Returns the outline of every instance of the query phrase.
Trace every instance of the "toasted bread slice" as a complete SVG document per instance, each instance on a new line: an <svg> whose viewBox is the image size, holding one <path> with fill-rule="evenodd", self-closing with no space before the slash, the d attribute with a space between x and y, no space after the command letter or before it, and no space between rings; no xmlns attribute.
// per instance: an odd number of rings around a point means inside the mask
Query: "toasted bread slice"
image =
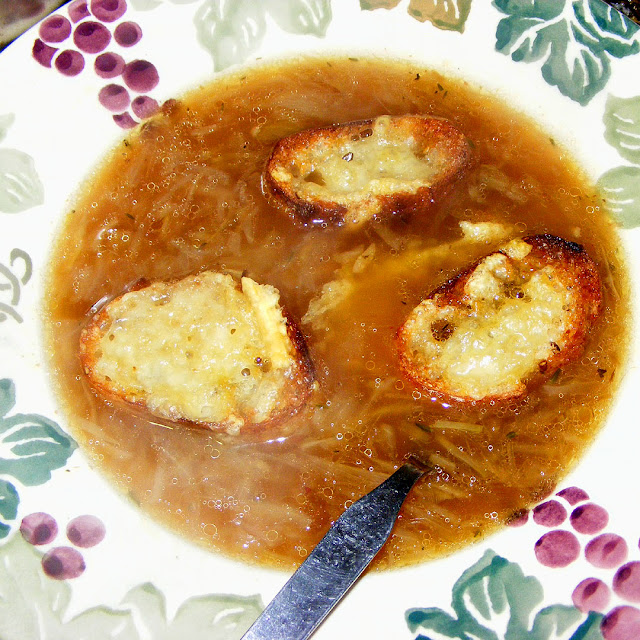
<svg viewBox="0 0 640 640"><path fill-rule="evenodd" d="M437 289L413 309L397 336L399 359L402 370L416 385L433 397L449 402L476 404L481 402L509 400L523 396L531 384L544 381L581 354L591 328L599 314L601 306L600 280L595 265L581 246L550 235L538 235L510 241L498 251L490 254Z"/></svg>
<svg viewBox="0 0 640 640"><path fill-rule="evenodd" d="M268 161L265 174L265 183L276 196L287 204L304 221L328 221L357 226L374 218L382 218L395 213L409 213L425 209L463 172L471 157L470 146L464 135L447 120L419 115L391 116L386 115L372 119L303 131L280 140L275 147Z"/></svg>
<svg viewBox="0 0 640 640"><path fill-rule="evenodd" d="M313 372L302 335L280 305L278 290L245 277L239 281L228 275L209 271L168 282L156 282L125 293L114 299L94 315L81 334L80 356L83 367L93 386L102 393L145 408L154 415L171 420L234 433L272 423L297 411L311 392Z"/></svg>

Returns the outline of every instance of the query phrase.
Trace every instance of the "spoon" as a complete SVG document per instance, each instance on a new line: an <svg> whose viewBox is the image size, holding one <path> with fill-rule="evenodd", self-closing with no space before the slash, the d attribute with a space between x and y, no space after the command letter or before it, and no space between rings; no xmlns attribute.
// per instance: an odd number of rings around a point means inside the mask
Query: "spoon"
<svg viewBox="0 0 640 640"><path fill-rule="evenodd" d="M245 634L241 640L304 640L311 635L367 567L389 537L401 506L414 484L426 471L418 461L404 464L380 485L353 504L338 518L322 539Z"/></svg>

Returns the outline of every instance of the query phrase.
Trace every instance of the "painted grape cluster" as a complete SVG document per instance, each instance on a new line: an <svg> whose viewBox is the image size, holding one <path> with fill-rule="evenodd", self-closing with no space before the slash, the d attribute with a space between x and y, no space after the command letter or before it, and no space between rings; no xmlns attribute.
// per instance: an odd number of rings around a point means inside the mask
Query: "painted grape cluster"
<svg viewBox="0 0 640 640"><path fill-rule="evenodd" d="M588 494L580 488L570 487L559 492L555 497L540 504L532 510L533 523L551 529L542 535L535 544L534 552L538 561L547 567L562 568L578 560L582 552L587 562L596 570L603 570L608 575L609 585L600 577L586 577L573 589L572 600L575 606L586 614L591 611L602 613L601 632L605 640L627 640L640 637L640 608L636 605L640 605L640 561L635 560L629 561L629 547L625 539L616 534L605 531L609 521L608 512L602 507L590 501ZM610 608L613 594L626 603Z"/></svg>
<svg viewBox="0 0 640 640"><path fill-rule="evenodd" d="M128 62L118 51L124 53L139 42L142 37L142 30L136 22L123 20L127 7L127 0L73 0L67 7L68 18L61 13L54 14L42 22L39 28L39 37L35 40L32 50L33 57L42 66L55 69L64 76L78 76L91 63L94 73L106 83L99 92L98 97L100 104L113 113L113 120L122 128L130 128L157 111L158 102L148 95L158 84L159 76L157 69L152 63L142 59L134 59Z"/></svg>
<svg viewBox="0 0 640 640"><path fill-rule="evenodd" d="M66 528L66 539L74 546L64 545L52 546L42 557L42 567L45 574L54 579L65 580L79 577L86 569L84 557L79 549L86 549L95 546L103 540L106 532L103 522L94 515L82 515L71 519ZM26 516L21 522L20 531L24 539L29 543L35 546L51 545L58 536L59 530L56 520L49 514L42 512L37 512Z"/></svg>

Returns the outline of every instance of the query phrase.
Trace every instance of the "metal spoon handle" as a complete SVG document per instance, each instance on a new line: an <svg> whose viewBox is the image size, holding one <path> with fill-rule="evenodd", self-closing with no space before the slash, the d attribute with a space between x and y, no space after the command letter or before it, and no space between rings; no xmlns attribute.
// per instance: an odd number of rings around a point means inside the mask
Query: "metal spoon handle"
<svg viewBox="0 0 640 640"><path fill-rule="evenodd" d="M309 637L367 567L389 536L401 506L414 483L423 475L423 471L408 463L402 466L383 483L349 507L338 519L303 563L269 604L241 640L304 640Z"/></svg>

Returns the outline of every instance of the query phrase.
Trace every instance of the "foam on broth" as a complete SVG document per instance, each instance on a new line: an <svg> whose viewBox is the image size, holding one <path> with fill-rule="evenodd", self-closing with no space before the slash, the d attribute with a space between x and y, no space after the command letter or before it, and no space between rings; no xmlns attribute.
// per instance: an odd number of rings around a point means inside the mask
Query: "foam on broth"
<svg viewBox="0 0 640 640"><path fill-rule="evenodd" d="M385 479L410 452L430 460L437 471L417 485L406 502L390 541L376 560L377 567L399 566L446 554L496 529L549 493L578 460L602 424L621 373L627 339L627 282L619 241L597 195L563 149L525 117L465 83L407 63L346 59L304 59L233 76L199 89L164 107L164 113L142 125L119 145L85 185L64 222L52 254L45 319L52 369L71 429L92 462L146 512L195 541L229 555L265 565L293 568L305 557L344 508ZM100 399L87 385L78 360L78 336L94 304L117 294L140 278L176 278L205 268L241 273L279 288L286 309L299 321L327 282L348 278L352 292L333 310L302 324L321 389L297 416L270 430L233 436L171 425ZM510 237L549 232L583 244L598 266L603 282L604 309L583 358L519 403L465 412L430 401L401 377L395 357L393 336L412 308L448 277L495 248L495 243L461 241L460 221L497 221L511 226ZM448 118L472 140L476 163L450 194L423 215L367 225L358 230L297 224L262 193L261 176L268 155L278 138L306 128L388 114L424 113Z"/></svg>

